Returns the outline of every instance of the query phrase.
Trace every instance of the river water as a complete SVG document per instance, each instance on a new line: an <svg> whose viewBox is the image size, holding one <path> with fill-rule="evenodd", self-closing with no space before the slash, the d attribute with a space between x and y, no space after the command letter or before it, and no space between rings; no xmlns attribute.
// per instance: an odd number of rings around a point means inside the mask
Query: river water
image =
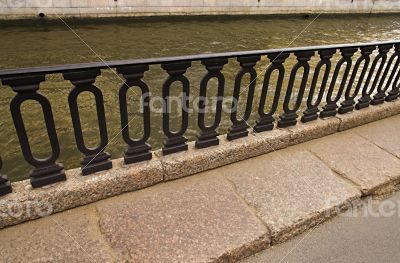
<svg viewBox="0 0 400 263"><path fill-rule="evenodd" d="M10 68L99 61L98 55L105 60L156 57L230 51L254 50L272 48L343 43L380 41L400 39L400 15L349 15L335 16L322 15L313 22L314 17L262 16L191 17L173 18L169 17L153 18L132 18L85 20L65 20L70 28L59 20L47 20L0 22L0 69ZM78 167L82 156L76 148L68 106L67 97L72 86L59 75L48 76L40 89L51 102L61 148L60 162L67 168ZM0 110L2 115L0 133L0 152L4 164L2 172L7 174L13 181L28 178L29 165L24 161L10 114L9 105L14 93L7 87L2 87ZM102 76L97 78L96 84L102 91L104 96L108 131L110 144L107 150L115 158L121 157L126 145L121 138L118 99L118 90L122 83L121 79L109 70L102 70ZM23 107L27 130L34 153L39 157L45 157L50 150L40 107L34 103L26 102ZM93 99L90 94L82 94L78 101L80 108L86 144L93 146L98 143L98 132ZM153 95L160 95L162 83L167 75L155 65L144 77ZM149 142L155 150L160 148L164 137L161 127L161 114L152 112L152 132ZM200 79L206 72L200 63L193 63L193 67L189 69L187 75L191 82L191 97L197 97ZM232 59L223 71L226 78L225 96L232 94L234 76L238 69L238 63ZM134 110L130 110L130 117L135 118L130 128L131 132L140 135L141 125L141 116ZM188 131L186 135L190 140L194 140L197 130L197 114L192 112ZM228 113L224 113L219 132L225 133L230 124ZM257 73L261 75L268 64L264 57L256 66ZM256 111L257 104L262 81L257 81L254 109ZM133 93L129 95L130 107L134 108L137 101ZM178 128L180 116L176 114L171 122ZM286 64L288 70L295 60L290 57ZM254 122L257 115L253 114L250 121ZM314 58L310 63L315 65L318 59ZM208 114L206 119L213 120L212 115ZM70 29L74 29L79 38Z"/></svg>

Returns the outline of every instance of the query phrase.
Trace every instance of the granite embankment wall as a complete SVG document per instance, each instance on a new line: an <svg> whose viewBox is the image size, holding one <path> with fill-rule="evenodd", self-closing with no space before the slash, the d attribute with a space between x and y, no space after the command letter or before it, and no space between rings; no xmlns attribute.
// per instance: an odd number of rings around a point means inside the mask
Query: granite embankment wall
<svg viewBox="0 0 400 263"><path fill-rule="evenodd" d="M23 18L30 18L38 16L39 14L51 17L63 16L82 17L132 16L176 15L202 15L225 14L279 14L302 13L369 13L400 12L400 1L396 0L0 0L0 18L4 19Z"/></svg>

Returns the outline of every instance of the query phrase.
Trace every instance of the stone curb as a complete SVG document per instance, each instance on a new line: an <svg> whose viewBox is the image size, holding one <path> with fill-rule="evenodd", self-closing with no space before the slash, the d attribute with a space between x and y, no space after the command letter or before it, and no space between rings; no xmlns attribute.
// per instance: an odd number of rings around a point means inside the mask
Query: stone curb
<svg viewBox="0 0 400 263"><path fill-rule="evenodd" d="M88 204L96 201L127 192L144 188L163 181L163 171L161 163L157 157L151 161L141 163L135 166L126 166L122 164L122 159L113 160L113 169L99 173L93 176L81 176L80 169L73 169L66 171L67 180L50 186L33 189L28 180L13 183L13 192L1 198L0 199L0 228L39 218L79 206Z"/></svg>
<svg viewBox="0 0 400 263"><path fill-rule="evenodd" d="M13 225L90 203L113 196L151 186L161 182L180 178L264 154L294 145L358 126L400 113L400 100L393 102L387 102L381 105L375 106L324 120L319 119L310 123L300 123L296 126L285 129L276 129L267 132L252 134L244 138L228 142L225 136L220 136L220 145L203 149L194 149L194 142L190 142L188 151L162 157L161 151L156 151L152 160L132 165L123 165L123 159L112 160L114 169L83 177L78 169L73 169L66 171L67 181L58 183L51 186L36 189L32 189L28 180L12 183L13 193L0 197L0 228Z"/></svg>

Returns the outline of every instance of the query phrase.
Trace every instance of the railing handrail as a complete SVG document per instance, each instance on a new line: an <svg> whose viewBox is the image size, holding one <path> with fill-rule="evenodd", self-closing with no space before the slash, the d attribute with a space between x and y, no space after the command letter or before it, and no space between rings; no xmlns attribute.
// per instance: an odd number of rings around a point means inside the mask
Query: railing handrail
<svg viewBox="0 0 400 263"><path fill-rule="evenodd" d="M0 78L5 78L20 75L45 74L64 73L77 70L94 69L114 68L122 66L143 65L149 65L187 61L197 61L206 59L223 58L229 58L254 55L263 55L281 53L291 53L297 51L312 51L332 49L336 49L357 47L374 46L390 44L399 44L400 40L396 40L394 41L373 42L367 43L337 44L317 46L296 47L271 49L247 51L224 52L216 53L209 53L193 55L179 56L137 59L116 60L101 62L94 62L70 64L33 67L0 70Z"/></svg>

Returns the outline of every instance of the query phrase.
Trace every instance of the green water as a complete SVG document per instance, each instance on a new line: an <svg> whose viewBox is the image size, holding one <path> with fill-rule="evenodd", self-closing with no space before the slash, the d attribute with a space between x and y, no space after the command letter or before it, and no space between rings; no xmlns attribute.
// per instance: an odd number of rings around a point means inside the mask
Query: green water
<svg viewBox="0 0 400 263"><path fill-rule="evenodd" d="M158 18L132 19L67 20L66 22L80 36L81 40L64 24L59 20L41 20L17 22L0 22L0 68L11 68L72 63L99 61L98 55L105 60L169 56L216 52L250 50L296 46L319 45L343 43L382 41L396 39L400 39L400 15L382 15L378 16L360 15L330 16L323 15L312 23L313 17L306 19L302 17L243 16L221 17ZM61 148L60 162L67 168L78 167L82 156L76 148L67 100L68 94L72 86L59 75L51 75L42 83L40 91L47 96L51 103ZM14 94L8 87L2 87L0 110L2 114L0 133L0 152L4 164L3 171L13 180L20 180L28 177L29 165L23 160L8 106ZM109 70L102 70L102 76L97 78L96 85L102 90L104 97L108 132L110 143L107 151L111 153L113 158L121 157L126 146L121 138L118 99L118 90L122 83L121 79ZM39 157L47 156L49 146L40 107L34 103L27 102L23 106L27 130L34 153ZM86 144L93 146L98 143L98 136L93 99L89 94L83 94L79 99L82 122ZM145 80L153 96L161 95L161 87L166 75L158 66L152 66L145 76ZM149 142L154 149L159 149L164 138L161 127L161 114L152 111L152 132ZM191 98L197 97L200 79L207 71L196 61L186 74L191 82ZM234 77L239 68L236 60L230 60L223 70L226 79L225 96L232 95ZM139 134L142 126L140 114L131 109L129 118L134 118L130 130L132 134ZM194 139L197 132L197 115L192 112L188 131L186 135L190 140ZM253 111L256 112L262 81L262 76L257 81ZM219 132L225 133L230 124L229 115L224 113ZM262 75L268 63L265 57L256 66L257 74ZM130 108L134 108L137 101L132 92L130 96ZM175 127L179 127L180 116L175 114L172 121ZM285 64L287 69L296 62L291 56ZM314 65L319 60L315 56L309 64ZM249 122L254 123L257 116L253 114ZM207 115L207 121L213 120L212 115ZM337 61L337 55L332 59ZM247 86L245 80L242 86ZM172 94L178 94L176 89ZM90 50L82 41L86 42Z"/></svg>

